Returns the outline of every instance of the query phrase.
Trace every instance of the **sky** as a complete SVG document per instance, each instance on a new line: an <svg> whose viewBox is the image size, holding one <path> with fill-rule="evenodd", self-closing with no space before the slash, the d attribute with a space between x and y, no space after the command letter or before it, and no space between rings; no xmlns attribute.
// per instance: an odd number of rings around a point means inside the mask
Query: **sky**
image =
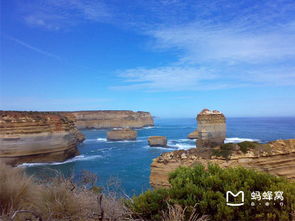
<svg viewBox="0 0 295 221"><path fill-rule="evenodd" d="M195 117L203 108L216 109L230 117L295 116L295 0L239 0L61 0L1 0L1 20L0 41L1 45L0 64L0 110L36 110L40 111L89 110L121 110L148 111L157 117Z"/></svg>

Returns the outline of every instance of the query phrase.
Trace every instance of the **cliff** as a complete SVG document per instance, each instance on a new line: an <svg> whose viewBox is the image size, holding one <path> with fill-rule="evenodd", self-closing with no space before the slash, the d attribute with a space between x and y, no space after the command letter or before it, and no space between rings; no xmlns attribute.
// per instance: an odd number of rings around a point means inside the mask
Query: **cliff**
<svg viewBox="0 0 295 221"><path fill-rule="evenodd" d="M14 111L0 111L0 160L13 165L25 162L45 162L62 161L77 155L78 154L77 145L84 140L84 136L77 130L73 122L68 118L57 113L47 112L36 112Z"/></svg>
<svg viewBox="0 0 295 221"><path fill-rule="evenodd" d="M153 126L154 124L152 116L149 112L144 112L140 111L136 112L130 111L105 111L87 111L67 112L63 112L62 114L73 120L75 124L78 129L93 128L101 129L106 128L139 128L147 126Z"/></svg>
<svg viewBox="0 0 295 221"><path fill-rule="evenodd" d="M224 115L219 111L215 110L211 111L207 109L204 109L199 113L197 117L198 125L198 135L197 146L200 147L213 147L217 145L223 144L226 136L226 120Z"/></svg>
<svg viewBox="0 0 295 221"><path fill-rule="evenodd" d="M205 165L209 163L215 163L225 168L230 167L241 166L267 172L271 174L286 177L286 178L295 180L295 139L291 139L287 140L279 140L271 142L267 144L255 144L255 148L251 148L244 153L238 146L239 145L232 144L233 148L231 154L228 158L220 156L218 157L214 155L214 151L219 150L218 148L195 148L188 150L182 150L164 153L160 156L154 159L151 165L150 183L154 188L169 186L168 179L169 173L171 172L180 166L192 166L198 163Z"/></svg>

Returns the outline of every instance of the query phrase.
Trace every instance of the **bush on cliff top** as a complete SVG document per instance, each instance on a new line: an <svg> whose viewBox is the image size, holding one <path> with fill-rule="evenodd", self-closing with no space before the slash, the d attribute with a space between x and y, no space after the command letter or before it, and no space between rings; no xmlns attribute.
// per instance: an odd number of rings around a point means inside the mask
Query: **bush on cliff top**
<svg viewBox="0 0 295 221"><path fill-rule="evenodd" d="M166 189L159 189L152 191L148 191L138 196L133 198L133 203L129 205L137 216L150 220L160 220L164 211L168 212L169 206L180 206L183 208L187 208L185 212L186 220L188 220L194 210L198 215L209 214L213 220L292 220L291 213L295 211L295 184L289 182L285 179L268 174L240 167L223 169L216 165L209 165L207 171L202 165L198 165L193 168L181 167L171 174L169 180L171 187ZM259 190L261 194L265 191L283 191L284 201L284 205L282 208L277 202L274 206L273 203L279 201L270 201L272 204L268 206L263 205L268 200L261 200L262 205L251 206L251 192ZM231 191L236 194L239 191L244 191L245 195L245 204L241 207L231 207L226 205L226 199L225 195L227 191Z"/></svg>

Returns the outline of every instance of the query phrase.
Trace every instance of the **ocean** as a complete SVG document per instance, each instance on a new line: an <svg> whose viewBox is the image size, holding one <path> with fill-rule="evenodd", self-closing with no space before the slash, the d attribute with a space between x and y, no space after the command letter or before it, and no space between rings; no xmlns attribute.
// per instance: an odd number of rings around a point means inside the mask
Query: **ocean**
<svg viewBox="0 0 295 221"><path fill-rule="evenodd" d="M167 119L155 118L155 127L148 127L137 130L138 136L136 141L128 141L110 142L106 140L106 134L107 130L81 130L86 139L79 147L81 155L75 157L64 162L48 163L33 163L20 165L26 168L26 172L41 177L45 174L51 174L52 170L57 170L66 177L72 176L75 179L80 176L83 171L89 171L97 175L98 179L97 184L101 186L105 189L110 189L131 196L135 194L139 194L151 188L149 184L150 166L153 159L165 152L176 150L194 148L195 146L195 140L187 139L187 135L197 127L195 118L173 119ZM274 140L295 138L295 117L290 118L286 117L274 118L227 118L227 137L225 142L241 142L246 140L264 143ZM167 136L169 148L153 147L148 147L147 138L154 135Z"/></svg>

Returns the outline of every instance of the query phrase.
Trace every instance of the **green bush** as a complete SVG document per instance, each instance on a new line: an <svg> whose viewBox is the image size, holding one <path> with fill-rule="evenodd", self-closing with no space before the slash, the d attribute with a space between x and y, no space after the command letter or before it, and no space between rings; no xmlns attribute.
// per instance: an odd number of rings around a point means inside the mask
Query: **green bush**
<svg viewBox="0 0 295 221"><path fill-rule="evenodd" d="M193 168L181 167L171 174L169 180L171 186L170 188L148 191L140 195L133 198L133 202L128 204L132 211L140 217L149 220L160 220L163 213L167 212L169 205L179 205L187 208L185 216L190 217L190 212L194 209L201 215L210 215L212 220L291 220L290 214L295 211L295 184L289 182L285 179L268 174L240 167L223 169L216 165L209 165L207 170L201 165L197 165ZM283 191L284 201L284 208L278 204L267 206L263 205L267 201L261 200L262 205L252 206L251 205L251 192L260 190L261 194L265 191ZM244 191L245 195L245 205L238 207L231 207L226 205L226 198L225 196L227 191L231 191L236 194L239 191Z"/></svg>
<svg viewBox="0 0 295 221"><path fill-rule="evenodd" d="M238 145L240 148L240 149L243 153L247 153L250 149L255 149L259 144L257 142L243 141L245 142L238 143Z"/></svg>
<svg viewBox="0 0 295 221"><path fill-rule="evenodd" d="M228 160L232 153L232 151L233 151L236 144L230 143L225 143L227 144L222 144L220 147L220 149L213 149L212 151L212 155L220 157L221 156L227 160Z"/></svg>

